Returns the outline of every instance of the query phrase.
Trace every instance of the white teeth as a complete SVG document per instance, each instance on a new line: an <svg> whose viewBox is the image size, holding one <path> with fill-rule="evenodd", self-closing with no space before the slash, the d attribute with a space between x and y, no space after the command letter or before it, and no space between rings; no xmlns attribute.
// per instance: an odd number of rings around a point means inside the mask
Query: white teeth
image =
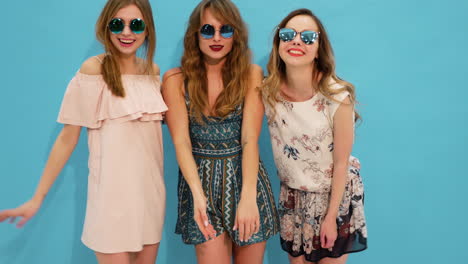
<svg viewBox="0 0 468 264"><path fill-rule="evenodd" d="M295 54L299 54L302 55L303 53L303 52L295 50L289 50L289 53Z"/></svg>
<svg viewBox="0 0 468 264"><path fill-rule="evenodd" d="M135 40L126 40L120 39L121 42L127 44L133 43Z"/></svg>

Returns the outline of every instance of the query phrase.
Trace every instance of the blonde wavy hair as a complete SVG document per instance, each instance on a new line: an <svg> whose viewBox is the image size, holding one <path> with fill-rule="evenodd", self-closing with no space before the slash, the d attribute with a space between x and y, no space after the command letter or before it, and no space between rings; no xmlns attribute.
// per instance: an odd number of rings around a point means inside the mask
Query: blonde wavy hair
<svg viewBox="0 0 468 264"><path fill-rule="evenodd" d="M320 33L318 40L318 58L314 60L315 66L311 78L317 82L316 87L317 91L323 94L328 100L336 101L332 96L344 91L348 91L351 104L355 104L356 102L354 86L350 83L339 78L335 71L335 63L334 54L327 34L325 28L319 19L308 9L303 8L295 10L288 14L275 29L272 48L267 66L268 75L260 89L263 97L267 104L273 109L275 104L280 101L279 96L281 84L286 82L286 65L279 55L278 47L281 41L278 34L279 29L284 28L289 21L294 17L301 15L309 16L315 21L318 26L318 30ZM338 83L342 88L338 89L332 89L331 86L334 83ZM355 112L355 121L360 119L359 113Z"/></svg>
<svg viewBox="0 0 468 264"><path fill-rule="evenodd" d="M197 120L197 122L203 124L204 111L208 105L207 78L206 69L202 53L199 46L199 31L201 27L201 20L205 9L210 8L210 10L218 20L225 24L229 24L234 28L233 43L232 49L228 54L222 70L222 76L224 88L218 97L214 106L210 111L210 115L221 117L225 117L237 107L243 101L248 85L249 74L251 59L251 54L248 44L248 32L247 27L243 20L237 7L229 0L203 0L195 8L190 17L184 39L184 52L181 61L181 69L186 82L186 88L190 101L189 115Z"/></svg>
<svg viewBox="0 0 468 264"><path fill-rule="evenodd" d="M145 59L144 73L154 75L153 60L156 44L155 28L151 6L148 0L108 0L99 17L96 24L96 37L103 45L105 49L106 55L101 66L101 70L104 80L114 96L125 97L125 91L122 83L120 67L118 62L120 53L110 40L111 31L107 28L110 21L120 9L132 4L136 5L142 13L144 21L146 25L145 31L146 37L143 45L142 46Z"/></svg>

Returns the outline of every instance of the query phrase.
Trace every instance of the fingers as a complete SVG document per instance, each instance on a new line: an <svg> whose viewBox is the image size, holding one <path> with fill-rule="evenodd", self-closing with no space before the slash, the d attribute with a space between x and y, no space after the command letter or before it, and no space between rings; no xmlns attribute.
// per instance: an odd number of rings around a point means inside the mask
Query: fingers
<svg viewBox="0 0 468 264"><path fill-rule="evenodd" d="M322 247L325 248L326 242L325 234L324 232L320 232L320 242Z"/></svg>
<svg viewBox="0 0 468 264"><path fill-rule="evenodd" d="M203 224L205 228L206 232L209 237L209 238L214 239L216 236L216 231L213 226L209 223L209 219L205 211L200 212L202 213Z"/></svg>
<svg viewBox="0 0 468 264"><path fill-rule="evenodd" d="M10 210L6 210L2 212L0 212L0 222L2 222L6 220L10 217Z"/></svg>
<svg viewBox="0 0 468 264"><path fill-rule="evenodd" d="M245 223L244 226L244 241L248 241L250 238L252 233L251 224L249 223Z"/></svg>
<svg viewBox="0 0 468 264"><path fill-rule="evenodd" d="M208 217L205 211L197 212L194 218L194 219L203 235L206 240L217 237L216 236L216 231L213 226L209 223Z"/></svg>
<svg viewBox="0 0 468 264"><path fill-rule="evenodd" d="M238 221L236 216L234 225L233 230L234 231L236 231L238 228Z"/></svg>
<svg viewBox="0 0 468 264"><path fill-rule="evenodd" d="M203 223L204 228L205 227L208 227L209 224L208 217L205 211L202 211L200 212Z"/></svg>
<svg viewBox="0 0 468 264"><path fill-rule="evenodd" d="M320 239L322 248L324 248L331 249L334 245L335 239L330 236L328 236L325 232L321 232Z"/></svg>
<svg viewBox="0 0 468 264"><path fill-rule="evenodd" d="M260 222L258 217L255 222L255 227L254 231L255 230L254 232L255 234L259 232L260 230Z"/></svg>
<svg viewBox="0 0 468 264"><path fill-rule="evenodd" d="M334 240L329 238L330 237L325 236L326 244L325 243L325 248L331 249L334 245Z"/></svg>
<svg viewBox="0 0 468 264"><path fill-rule="evenodd" d="M195 214L194 219L196 223L197 224L199 229L202 233L205 239L208 240L208 236L209 237L207 232L205 226L201 217L197 212L196 215Z"/></svg>
<svg viewBox="0 0 468 264"><path fill-rule="evenodd" d="M17 228L21 228L29 221L31 217L24 217L23 219L18 222L16 226Z"/></svg>
<svg viewBox="0 0 468 264"><path fill-rule="evenodd" d="M245 229L244 221L240 220L236 221L238 222L239 239L242 243L244 241Z"/></svg>

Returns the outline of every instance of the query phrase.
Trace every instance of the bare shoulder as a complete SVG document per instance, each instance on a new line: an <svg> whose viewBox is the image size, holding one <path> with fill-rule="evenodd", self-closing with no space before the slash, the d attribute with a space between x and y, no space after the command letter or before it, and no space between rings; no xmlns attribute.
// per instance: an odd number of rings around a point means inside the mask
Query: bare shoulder
<svg viewBox="0 0 468 264"><path fill-rule="evenodd" d="M160 70L159 66L155 63L153 63L153 71L155 75L160 75Z"/></svg>
<svg viewBox="0 0 468 264"><path fill-rule="evenodd" d="M93 75L100 75L101 73L101 62L103 59L105 55L103 54L100 55L91 57L86 60L82 65L80 69L80 72L84 74Z"/></svg>
<svg viewBox="0 0 468 264"><path fill-rule="evenodd" d="M261 76L263 79L263 70L259 65L255 64L251 64L250 67L250 76L254 77Z"/></svg>
<svg viewBox="0 0 468 264"><path fill-rule="evenodd" d="M164 74L162 88L164 92L175 91L183 91L183 89L184 77L180 68L174 68L169 70Z"/></svg>
<svg viewBox="0 0 468 264"><path fill-rule="evenodd" d="M173 68L165 72L164 76L163 77L163 82L169 81L169 80L173 81L175 80L182 81L183 79L183 75L181 70L178 66L177 68Z"/></svg>

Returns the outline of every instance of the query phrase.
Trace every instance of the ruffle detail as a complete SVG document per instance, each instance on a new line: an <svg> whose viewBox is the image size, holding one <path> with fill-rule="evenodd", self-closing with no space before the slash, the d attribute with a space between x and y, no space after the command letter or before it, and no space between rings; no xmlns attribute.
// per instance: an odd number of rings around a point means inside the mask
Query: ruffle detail
<svg viewBox="0 0 468 264"><path fill-rule="evenodd" d="M89 75L78 72L70 82L65 93L58 119L60 123L84 126L93 129L100 128L104 122L108 121L117 122L125 122L134 120L145 121L163 120L163 113L167 111L167 107L163 100L160 90L161 84L159 76L141 75L122 75L122 81L125 88L125 97L117 97L111 93L101 75Z"/></svg>

